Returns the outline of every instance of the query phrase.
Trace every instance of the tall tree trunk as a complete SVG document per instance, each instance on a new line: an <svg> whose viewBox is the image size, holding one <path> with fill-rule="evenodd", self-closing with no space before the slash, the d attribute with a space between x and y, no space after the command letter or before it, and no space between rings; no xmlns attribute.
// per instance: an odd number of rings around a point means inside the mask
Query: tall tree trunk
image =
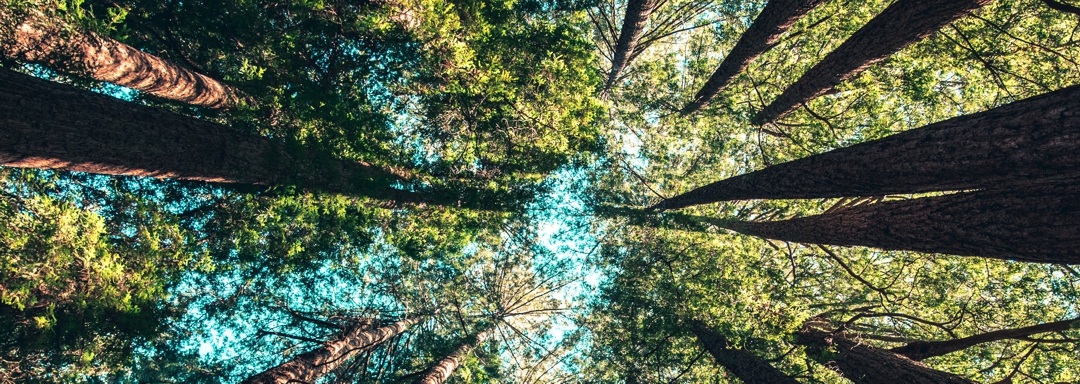
<svg viewBox="0 0 1080 384"><path fill-rule="evenodd" d="M380 344L405 331L412 325L416 323L418 319L407 319L379 328L366 330L361 326L354 326L348 329L345 334L336 340L327 343L321 347L299 355L292 359L282 364L244 380L240 384L275 384L298 383L313 383L317 379L345 363L349 358Z"/></svg>
<svg viewBox="0 0 1080 384"><path fill-rule="evenodd" d="M7 17L0 17L0 22L11 24L7 26L13 30L12 41L0 43L4 55L18 60L41 63L54 67L70 67L96 80L108 82L138 90L163 98L211 108L226 108L235 104L238 94L234 89L218 81L127 45L91 32L62 33L59 20L45 20L40 17L32 16L20 22ZM58 62L62 60L75 60L74 65Z"/></svg>
<svg viewBox="0 0 1080 384"><path fill-rule="evenodd" d="M417 384L441 384L448 380L454 371L467 356L481 343L487 338L491 331L490 326L477 333L474 337L466 338L455 351L438 362L423 373L414 383Z"/></svg>
<svg viewBox="0 0 1080 384"><path fill-rule="evenodd" d="M0 165L29 168L66 170L111 175L123 175L256 185L294 185L307 189L375 198L394 202L454 206L492 210L506 209L505 195L478 189L453 190L442 189L420 192L411 192L388 187L394 183L411 183L410 176L367 164L337 160L320 151L304 150L287 151L283 143L255 135L245 134L228 127L43 80L0 68Z"/></svg>
<svg viewBox="0 0 1080 384"><path fill-rule="evenodd" d="M853 77L871 65L914 43L923 39L948 24L987 4L993 0L898 0L864 26L791 85L776 99L755 116L752 123L759 125L772 122L812 99L825 93L842 82Z"/></svg>
<svg viewBox="0 0 1080 384"><path fill-rule="evenodd" d="M1052 332L1059 332L1080 327L1080 319L1072 319L1019 328L994 331L952 340L936 341L917 341L889 350L917 361L932 357L940 356L984 343L1009 339L1025 338L1037 334Z"/></svg>
<svg viewBox="0 0 1080 384"><path fill-rule="evenodd" d="M716 362L724 367L746 384L798 384L798 381L791 378L757 356L744 349L734 348L728 340L721 334L709 328L702 321L694 320L689 323L689 328L697 337L714 358Z"/></svg>
<svg viewBox="0 0 1080 384"><path fill-rule="evenodd" d="M974 384L971 380L946 372L932 369L920 363L886 350L880 349L845 338L843 333L827 332L815 329L805 328L797 336L797 343L806 346L808 355L826 365L836 370L846 378L857 384L876 384L880 383L903 384Z"/></svg>
<svg viewBox="0 0 1080 384"><path fill-rule="evenodd" d="M604 88L609 89L613 86L622 70L628 65L630 54L634 51L650 15L654 11L657 0L628 0L623 23L615 49L613 53L612 64L606 84Z"/></svg>
<svg viewBox="0 0 1080 384"><path fill-rule="evenodd" d="M903 250L985 257L1030 262L1080 264L1080 188L1075 184L1033 186L1029 188L1004 191L980 191L856 206L814 216L769 222L734 222L727 225L731 230L755 236L792 242L849 246L864 246L892 250Z"/></svg>
<svg viewBox="0 0 1080 384"><path fill-rule="evenodd" d="M694 101L687 105L681 112L683 116L696 112L709 103L711 99L726 87L734 77L743 71L753 60L773 47L782 35L801 17L825 0L770 0L752 24L743 34L716 70L694 97Z"/></svg>
<svg viewBox="0 0 1080 384"><path fill-rule="evenodd" d="M982 112L958 117L880 139L777 165L713 183L663 201L654 208L673 209L720 201L747 199L784 199L865 196L986 188L1029 184L1034 180L1052 180L1075 179L1080 175L1080 86L1074 86Z"/></svg>

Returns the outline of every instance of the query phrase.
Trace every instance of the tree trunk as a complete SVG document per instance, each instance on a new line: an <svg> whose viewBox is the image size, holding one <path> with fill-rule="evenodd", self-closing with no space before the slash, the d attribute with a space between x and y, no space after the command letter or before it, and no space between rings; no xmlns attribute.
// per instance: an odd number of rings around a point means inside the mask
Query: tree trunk
<svg viewBox="0 0 1080 384"><path fill-rule="evenodd" d="M1036 334L1052 332L1060 332L1075 328L1080 328L1080 319L1072 319L1019 328L994 331L958 339L941 341L917 341L909 343L901 347L893 348L890 351L917 361L932 357L940 356L984 343L1009 339L1025 338Z"/></svg>
<svg viewBox="0 0 1080 384"><path fill-rule="evenodd" d="M62 27L49 24L60 22L55 20L44 20L33 16L15 23L0 16L0 22L14 24L12 41L0 44L4 55L18 60L42 63L53 68L68 66L80 73L96 80L107 82L146 92L158 97L211 108L226 108L235 104L238 94L234 89L208 77L111 39L88 32L61 33ZM74 65L65 65L64 60L75 60Z"/></svg>
<svg viewBox="0 0 1080 384"><path fill-rule="evenodd" d="M753 60L773 47L779 39L798 19L823 2L823 0L770 0L752 24L744 33L719 66L704 85L694 96L694 101L687 105L680 113L685 116L694 113L709 103L711 99L726 87L734 77L743 71Z"/></svg>
<svg viewBox="0 0 1080 384"><path fill-rule="evenodd" d="M769 222L736 222L728 224L729 229L749 235L792 242L849 246L865 246L890 250L904 250L974 256L1031 262L1080 264L1080 188L1075 184L1059 184L1004 191L980 191L856 206L814 216Z"/></svg>
<svg viewBox="0 0 1080 384"><path fill-rule="evenodd" d="M287 362L244 380L241 384L275 384L298 383L313 383L317 379L345 363L349 358L380 344L403 332L416 323L417 319L406 319L381 328L366 330L361 326L354 326L347 330L345 335L318 348L299 355Z"/></svg>
<svg viewBox="0 0 1080 384"><path fill-rule="evenodd" d="M611 68L605 88L609 89L613 86L622 70L628 65L630 55L635 48L638 42L650 15L655 10L656 0L629 0L625 12L624 20L613 56Z"/></svg>
<svg viewBox="0 0 1080 384"><path fill-rule="evenodd" d="M974 384L971 380L946 372L932 369L920 363L894 353L847 339L840 333L836 334L819 330L806 328L797 335L797 343L806 346L808 355L839 373L856 384L876 384L880 383L903 384Z"/></svg>
<svg viewBox="0 0 1080 384"><path fill-rule="evenodd" d="M791 378L757 356L744 349L733 348L730 342L721 334L707 327L703 322L694 320L689 323L689 328L697 337L714 358L716 362L724 367L746 384L798 384L798 381Z"/></svg>
<svg viewBox="0 0 1080 384"><path fill-rule="evenodd" d="M993 0L898 0L870 21L789 87L776 99L756 115L752 123L759 125L772 122L812 99L825 93L840 83L853 77L871 65L932 34L941 28L987 4Z"/></svg>
<svg viewBox="0 0 1080 384"><path fill-rule="evenodd" d="M318 151L304 149L287 151L283 143L255 135L241 133L229 127L119 100L106 96L0 69L0 166L63 170L112 175L122 175L255 185L294 185L307 189L375 198L394 202L466 207L493 210L506 209L501 195L482 190L465 190L435 189L423 192L411 192L388 187L394 183L411 183L409 177L371 165L338 160Z"/></svg>
<svg viewBox="0 0 1080 384"><path fill-rule="evenodd" d="M785 199L866 196L984 188L1029 184L1034 180L1068 180L1080 177L1080 86L1074 86L982 112L958 117L876 140L781 164L716 182L666 200L653 208L672 209L713 202L746 199Z"/></svg>
<svg viewBox="0 0 1080 384"><path fill-rule="evenodd" d="M448 380L454 371L467 356L481 343L486 339L491 330L490 327L483 330L473 337L465 339L456 350L424 372L414 383L419 384L441 384Z"/></svg>

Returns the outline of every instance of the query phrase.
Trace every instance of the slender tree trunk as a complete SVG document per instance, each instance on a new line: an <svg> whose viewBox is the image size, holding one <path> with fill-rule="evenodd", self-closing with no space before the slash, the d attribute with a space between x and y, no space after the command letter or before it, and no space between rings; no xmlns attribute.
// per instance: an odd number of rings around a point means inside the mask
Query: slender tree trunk
<svg viewBox="0 0 1080 384"><path fill-rule="evenodd" d="M734 348L728 340L721 334L707 327L703 322L695 320L689 323L689 328L697 337L714 358L716 362L724 367L746 384L798 384L798 381L791 378L757 356L744 349Z"/></svg>
<svg viewBox="0 0 1080 384"><path fill-rule="evenodd" d="M980 191L856 206L814 216L769 222L736 222L728 224L728 228L749 235L792 242L849 246L864 246L892 250L904 250L995 258L1031 262L1080 264L1080 188L1075 184L1059 184L1004 191Z"/></svg>
<svg viewBox="0 0 1080 384"><path fill-rule="evenodd" d="M752 123L759 125L772 122L812 99L823 94L842 82L853 77L873 64L912 44L925 38L941 28L987 4L993 0L898 0L887 8L859 30L789 87L775 100L756 115Z"/></svg>
<svg viewBox="0 0 1080 384"><path fill-rule="evenodd" d="M411 183L410 176L371 165L337 160L322 152L304 149L287 151L283 143L259 136L242 133L228 127L43 80L0 68L0 166L63 170L112 175L122 175L268 186L297 186L307 189L375 198L394 202L454 206L492 210L506 209L503 199L514 197L477 189L458 190L438 189L422 192L411 192L388 187L394 183Z"/></svg>
<svg viewBox="0 0 1080 384"><path fill-rule="evenodd" d="M438 362L423 373L414 383L417 384L441 384L447 381L454 371L467 356L481 343L490 335L491 327L484 329L473 337L466 338L454 352Z"/></svg>
<svg viewBox="0 0 1080 384"><path fill-rule="evenodd" d="M634 51L650 15L654 11L657 0L628 0L623 23L613 56L611 68L605 88L609 89L613 86L622 70L628 65L630 54Z"/></svg>
<svg viewBox="0 0 1080 384"><path fill-rule="evenodd" d="M770 0L752 24L744 33L716 70L694 97L694 101L687 105L681 112L683 116L696 112L709 103L711 99L726 87L734 77L740 73L757 57L771 49L783 34L801 17L825 0Z"/></svg>
<svg viewBox="0 0 1080 384"><path fill-rule="evenodd" d="M313 383L315 380L345 363L349 358L380 344L405 331L412 325L416 323L417 319L408 319L386 326L374 329L364 330L363 326L354 326L347 330L345 335L318 348L302 354L282 364L244 380L241 384L264 384Z"/></svg>
<svg viewBox="0 0 1080 384"><path fill-rule="evenodd" d="M986 188L1029 184L1035 180L1068 180L1080 177L1080 86L1074 86L982 112L958 117L884 138L773 166L757 171L719 181L663 201L654 208L673 209L720 201L747 199L784 199L865 196Z"/></svg>
<svg viewBox="0 0 1080 384"><path fill-rule="evenodd" d="M0 22L14 24L12 41L0 44L5 56L24 61L41 63L53 67L67 67L96 80L107 82L146 92L158 97L211 108L226 108L235 104L238 93L232 88L208 77L114 40L89 32L61 33L62 28L54 24L60 21L30 17L19 22L0 16ZM74 66L60 61L75 60Z"/></svg>
<svg viewBox="0 0 1080 384"><path fill-rule="evenodd" d="M797 336L797 343L806 346L808 355L835 370L856 384L877 384L881 383L902 384L974 384L971 380L946 372L932 369L920 363L889 351L880 349L845 338L842 333L834 333L813 329L804 329Z"/></svg>
<svg viewBox="0 0 1080 384"><path fill-rule="evenodd" d="M932 357L940 356L984 343L1009 339L1025 338L1036 334L1052 332L1060 332L1075 328L1080 328L1080 319L1072 319L1019 328L994 331L952 340L938 341L918 341L909 343L901 347L893 348L889 351L908 357L913 360L919 361Z"/></svg>

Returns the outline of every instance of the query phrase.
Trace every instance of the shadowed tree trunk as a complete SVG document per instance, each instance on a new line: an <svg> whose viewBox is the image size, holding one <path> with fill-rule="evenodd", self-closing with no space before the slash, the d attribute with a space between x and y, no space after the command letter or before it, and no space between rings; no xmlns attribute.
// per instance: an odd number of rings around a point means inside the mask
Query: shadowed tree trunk
<svg viewBox="0 0 1080 384"><path fill-rule="evenodd" d="M987 4L993 0L898 0L864 26L791 85L776 99L755 116L752 123L759 125L772 122L812 99L823 94L842 82L853 77L871 65L884 59L911 44L921 40L954 21Z"/></svg>
<svg viewBox="0 0 1080 384"><path fill-rule="evenodd" d="M797 343L806 346L808 355L835 370L856 384L877 384L881 383L902 384L974 384L971 380L946 372L932 369L920 363L886 350L876 348L845 338L841 332L837 334L809 328L804 328L797 336Z"/></svg>
<svg viewBox="0 0 1080 384"><path fill-rule="evenodd" d="M477 334L473 337L466 338L455 351L425 371L414 383L417 384L441 384L447 381L454 371L467 356L481 343L487 338L492 328L488 327Z"/></svg>
<svg viewBox="0 0 1080 384"><path fill-rule="evenodd" d="M1075 328L1080 328L1080 319L1072 319L1019 328L994 331L952 340L936 341L916 341L897 348L892 348L890 351L917 361L932 357L940 356L984 343L1009 339L1025 338L1038 334L1052 332L1060 332Z"/></svg>
<svg viewBox="0 0 1080 384"><path fill-rule="evenodd" d="M298 383L312 383L317 379L345 363L349 358L380 344L400 334L416 323L417 319L408 319L386 326L374 329L364 330L363 326L354 326L350 328L338 339L327 343L321 347L299 355L287 362L244 380L241 384L275 384Z"/></svg>
<svg viewBox="0 0 1080 384"><path fill-rule="evenodd" d="M749 235L792 242L849 246L865 246L890 250L903 250L996 258L1019 261L1069 264L1080 263L1080 188L1075 184L1033 186L1029 188L1004 191L981 191L860 205L814 216L767 222L735 222L725 225L729 229Z"/></svg>
<svg viewBox="0 0 1080 384"><path fill-rule="evenodd" d="M1068 180L1080 177L1080 86L1074 86L982 112L958 117L884 138L773 166L757 171L719 181L663 201L653 208L664 210L721 201L747 199L783 199L867 196L998 187L1029 184L1035 180Z"/></svg>
<svg viewBox="0 0 1080 384"><path fill-rule="evenodd" d="M411 176L404 172L390 171L373 165L338 160L320 151L306 149L287 151L283 143L259 136L242 133L229 127L133 103L16 73L6 69L0 69L0 165L29 168L66 170L111 175L122 175L268 186L297 186L307 189L375 198L400 203L428 204L494 210L506 209L504 195L477 189L434 189L422 192L411 192L388 187L394 183L409 184Z"/></svg>
<svg viewBox="0 0 1080 384"><path fill-rule="evenodd" d="M623 23L618 40L613 53L612 64L606 84L604 88L609 89L613 86L622 70L628 65L630 55L635 48L638 42L651 13L654 11L657 0L628 0Z"/></svg>
<svg viewBox="0 0 1080 384"><path fill-rule="evenodd" d="M703 322L695 320L689 323L689 328L714 358L716 362L724 367L746 384L799 384L796 380L789 377L759 357L744 349L734 348L728 340L721 334L707 327Z"/></svg>
<svg viewBox="0 0 1080 384"><path fill-rule="evenodd" d="M234 89L208 77L114 40L89 32L61 33L61 27L49 24L60 21L46 20L31 17L11 27L13 31L12 41L0 44L5 56L24 61L41 63L51 67L67 67L96 80L107 82L146 92L158 97L211 108L226 108L235 104L238 94ZM14 24L10 18L0 16L0 22ZM76 63L62 63L61 60L74 60Z"/></svg>
<svg viewBox="0 0 1080 384"><path fill-rule="evenodd" d="M801 17L825 0L770 0L752 24L743 34L716 70L694 97L694 101L687 105L680 113L685 116L698 111L729 84L732 79L744 70L753 60L773 47L782 35Z"/></svg>

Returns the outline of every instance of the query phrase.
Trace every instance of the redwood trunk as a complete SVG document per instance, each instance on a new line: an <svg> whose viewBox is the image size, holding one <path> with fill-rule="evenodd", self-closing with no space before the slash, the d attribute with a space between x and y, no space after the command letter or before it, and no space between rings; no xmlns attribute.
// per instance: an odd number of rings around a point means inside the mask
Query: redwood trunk
<svg viewBox="0 0 1080 384"><path fill-rule="evenodd" d="M447 381L454 371L467 356L481 343L486 339L490 332L490 329L485 329L472 338L467 339L452 353L425 371L414 384L441 384Z"/></svg>
<svg viewBox="0 0 1080 384"><path fill-rule="evenodd" d="M1080 328L1080 319L1072 319L1020 328L994 331L958 339L941 341L918 341L909 343L901 347L894 348L889 351L908 357L913 360L922 360L932 357L940 356L984 343L1009 339L1023 338L1038 334L1052 332L1060 332L1075 328Z"/></svg>
<svg viewBox="0 0 1080 384"><path fill-rule="evenodd" d="M727 228L749 235L792 242L849 246L864 246L892 250L903 250L996 258L1029 262L1060 263L1072 264L1080 263L1080 186L1062 184L1037 186L1009 191L982 191L861 205L815 216L770 222L733 222Z"/></svg>
<svg viewBox="0 0 1080 384"><path fill-rule="evenodd" d="M993 0L898 0L874 18L807 72L753 119L753 124L760 125L772 122L812 99L825 93L842 82L853 77L871 65L914 43L923 39L945 26L987 4Z"/></svg>
<svg viewBox="0 0 1080 384"><path fill-rule="evenodd" d="M612 61L612 66L607 80L606 88L611 88L614 84L622 70L627 66L631 52L635 49L649 17L654 10L656 4L656 0L629 0L627 4L624 20L613 56Z"/></svg>
<svg viewBox="0 0 1080 384"><path fill-rule="evenodd" d="M425 196L386 187L392 183L408 181L381 168L364 164L341 161L310 151L294 155L286 151L281 143L260 136L245 134L225 126L123 101L107 96L0 69L0 165L16 167L65 170L113 175L123 175L256 185L297 185L310 189L364 196L401 202L453 203L452 197Z"/></svg>
<svg viewBox="0 0 1080 384"><path fill-rule="evenodd" d="M757 356L744 349L734 348L728 340L721 334L709 328L703 323L699 321L692 321L689 325L690 329L697 337L714 358L716 362L724 367L746 384L798 384L798 381L791 378Z"/></svg>
<svg viewBox="0 0 1080 384"><path fill-rule="evenodd" d="M218 81L127 45L91 32L77 32L73 35L64 36L58 27L45 25L50 22L31 17L13 27L14 33L12 42L0 43L4 55L19 60L43 63L54 67L61 60L76 60L75 67L93 79L111 83L142 91L163 98L211 108L226 108L234 105L237 99L236 91Z"/></svg>
<svg viewBox="0 0 1080 384"><path fill-rule="evenodd" d="M381 328L366 330L360 326L355 326L349 329L344 336L321 347L299 355L285 363L244 380L241 384L276 384L299 383L313 383L320 377L340 366L353 356L380 344L403 332L416 323L417 319L407 319Z"/></svg>
<svg viewBox="0 0 1080 384"><path fill-rule="evenodd" d="M744 33L703 87L695 94L694 101L689 104L680 112L685 116L699 110L728 85L733 78L747 68L750 62L773 47L779 39L798 19L823 2L823 0L770 0L752 24Z"/></svg>
<svg viewBox="0 0 1080 384"><path fill-rule="evenodd" d="M920 363L894 353L847 339L843 335L811 329L805 329L799 333L797 342L807 347L807 354L833 369L856 384L877 384L881 383L902 384L974 384L971 380L946 372L932 369Z"/></svg>
<svg viewBox="0 0 1080 384"><path fill-rule="evenodd" d="M655 208L672 209L720 201L747 199L785 199L869 196L998 187L1029 184L1035 180L1065 180L1080 177L1080 86L1074 86L982 112L958 117L876 140L781 164L716 182L661 202Z"/></svg>

